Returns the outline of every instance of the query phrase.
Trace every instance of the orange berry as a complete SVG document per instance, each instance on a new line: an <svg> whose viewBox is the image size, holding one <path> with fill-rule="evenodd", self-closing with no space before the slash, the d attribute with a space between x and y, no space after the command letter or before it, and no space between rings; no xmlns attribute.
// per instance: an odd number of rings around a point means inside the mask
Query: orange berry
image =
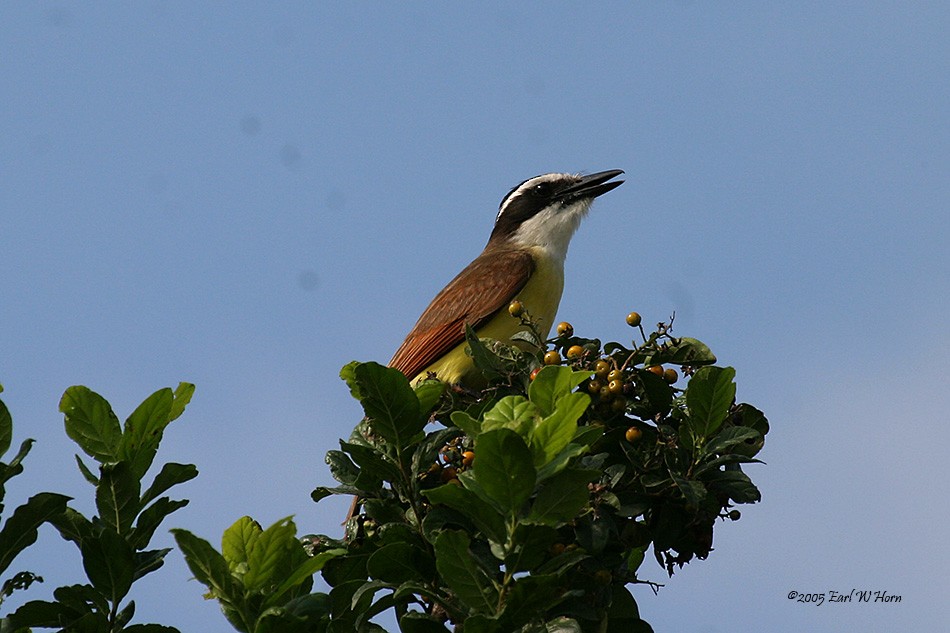
<svg viewBox="0 0 950 633"><path fill-rule="evenodd" d="M561 364L562 360L560 354L555 350L550 350L545 354L543 359L545 365L557 365Z"/></svg>
<svg viewBox="0 0 950 633"><path fill-rule="evenodd" d="M625 434L625 438L628 442L633 443L639 440L642 436L642 431L637 427L631 426L633 427L628 428Z"/></svg>
<svg viewBox="0 0 950 633"><path fill-rule="evenodd" d="M579 345L573 345L567 350L566 354L568 359L574 360L578 359L582 357L584 353L584 348Z"/></svg>
<svg viewBox="0 0 950 633"><path fill-rule="evenodd" d="M562 322L558 324L556 329L558 336L565 337L569 337L573 336L574 330L573 326L568 322Z"/></svg>

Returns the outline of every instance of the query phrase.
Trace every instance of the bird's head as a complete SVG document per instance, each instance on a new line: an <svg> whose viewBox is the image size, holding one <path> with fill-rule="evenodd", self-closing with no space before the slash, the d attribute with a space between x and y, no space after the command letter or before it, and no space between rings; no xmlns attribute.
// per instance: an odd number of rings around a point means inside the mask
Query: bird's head
<svg viewBox="0 0 950 633"><path fill-rule="evenodd" d="M557 173L543 174L526 180L515 187L502 199L488 245L511 244L524 247L540 247L562 256L566 253L567 245L595 198L619 186L624 180L607 182L625 172L621 170L610 170L588 175Z"/></svg>

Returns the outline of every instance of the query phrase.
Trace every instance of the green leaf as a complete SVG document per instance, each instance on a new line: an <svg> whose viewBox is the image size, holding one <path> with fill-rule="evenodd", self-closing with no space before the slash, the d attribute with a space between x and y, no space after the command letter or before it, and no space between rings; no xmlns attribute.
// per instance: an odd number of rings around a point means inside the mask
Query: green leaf
<svg viewBox="0 0 950 633"><path fill-rule="evenodd" d="M244 570L246 569L250 553L263 532L263 529L258 522L248 516L242 516L224 531L222 538L222 554L232 572L239 569Z"/></svg>
<svg viewBox="0 0 950 633"><path fill-rule="evenodd" d="M173 529L172 532L179 548L182 552L190 570L198 581L208 587L214 597L221 599L233 605L243 605L243 592L229 571L228 564L224 557L218 552L206 541L183 529Z"/></svg>
<svg viewBox="0 0 950 633"><path fill-rule="evenodd" d="M687 407L689 411L689 424L694 433L701 437L708 437L716 431L725 420L736 394L736 386L734 382L735 370L730 367L723 368L708 366L698 369L690 380L685 394Z"/></svg>
<svg viewBox="0 0 950 633"><path fill-rule="evenodd" d="M529 442L534 458L535 467L540 468L552 460L569 444L576 434L578 426L577 421L590 405L590 398L587 394L579 393L568 393L559 399L553 411L532 430Z"/></svg>
<svg viewBox="0 0 950 633"><path fill-rule="evenodd" d="M90 520L76 510L66 507L61 514L51 517L49 521L60 533L63 539L73 542L77 545L81 545L84 539L92 536L93 530L93 526Z"/></svg>
<svg viewBox="0 0 950 633"><path fill-rule="evenodd" d="M99 486L99 478L95 476L91 470L86 465L77 453L75 457L79 469L85 480L94 486Z"/></svg>
<svg viewBox="0 0 950 633"><path fill-rule="evenodd" d="M482 425L481 421L473 417L468 413L464 411L453 411L450 416L452 423L470 437L476 437L481 431Z"/></svg>
<svg viewBox="0 0 950 633"><path fill-rule="evenodd" d="M355 367L355 374L361 397L360 401L372 429L398 449L406 448L422 430L427 418L421 415L419 402L406 377L401 371L374 363L364 363Z"/></svg>
<svg viewBox="0 0 950 633"><path fill-rule="evenodd" d="M80 446L85 453L100 463L110 463L118 460L118 450L122 435L118 419L107 402L103 397L83 386L74 386L67 389L62 398L59 407L65 418L65 426L67 435Z"/></svg>
<svg viewBox="0 0 950 633"><path fill-rule="evenodd" d="M8 409L2 400L0 400L0 458L4 455L11 446L13 429L12 422L12 417Z"/></svg>
<svg viewBox="0 0 950 633"><path fill-rule="evenodd" d="M172 390L168 387L155 392L139 405L126 421L118 452L122 459L129 461L133 471L137 478L141 479L150 466L155 456L165 428L170 421L170 414L174 398Z"/></svg>
<svg viewBox="0 0 950 633"><path fill-rule="evenodd" d="M340 483L345 485L352 486L360 475L360 470L347 455L343 451L335 450L330 450L326 452L325 461L329 468L333 478Z"/></svg>
<svg viewBox="0 0 950 633"><path fill-rule="evenodd" d="M198 476L198 471L195 465L191 464L166 463L154 479L151 485L141 497L141 506L145 506L160 495L174 486L188 481Z"/></svg>
<svg viewBox="0 0 950 633"><path fill-rule="evenodd" d="M174 400L168 416L168 422L173 421L180 417L191 400L195 391L195 385L190 383L180 382L174 392Z"/></svg>
<svg viewBox="0 0 950 633"><path fill-rule="evenodd" d="M551 559L551 547L562 539L557 530L550 526L534 524L524 521L519 522L510 538L503 560L506 572L512 573L525 572L537 573L537 568L545 562Z"/></svg>
<svg viewBox="0 0 950 633"><path fill-rule="evenodd" d="M448 386L447 384L439 380L422 380L413 389L419 403L419 410L421 414L428 415L439 401Z"/></svg>
<svg viewBox="0 0 950 633"><path fill-rule="evenodd" d="M761 500L761 493L746 474L738 470L728 470L724 471L715 471L706 477L708 487L719 493L726 494L737 503L754 503Z"/></svg>
<svg viewBox="0 0 950 633"><path fill-rule="evenodd" d="M706 487L701 482L674 475L670 476L683 495L688 508L701 508L707 493Z"/></svg>
<svg viewBox="0 0 950 633"><path fill-rule="evenodd" d="M457 597L471 609L478 613L491 614L498 603L498 591L492 580L478 564L469 550L470 538L462 531L447 530L439 534L435 542L436 564L439 573Z"/></svg>
<svg viewBox="0 0 950 633"><path fill-rule="evenodd" d="M116 463L101 465L99 483L96 490L96 505L101 519L119 534L126 535L139 510L139 499L140 483L127 462L121 461Z"/></svg>
<svg viewBox="0 0 950 633"><path fill-rule="evenodd" d="M614 585L612 589L611 603L607 614L608 626L605 633L653 633L653 630L648 623L640 619L638 607L632 595L626 587Z"/></svg>
<svg viewBox="0 0 950 633"><path fill-rule="evenodd" d="M144 510L137 519L129 541L138 551L147 547L155 531L166 517L179 509L188 505L189 500L179 500L173 501L167 496L158 499Z"/></svg>
<svg viewBox="0 0 950 633"><path fill-rule="evenodd" d="M278 585L292 566L293 555L296 550L302 550L302 545L296 537L296 527L290 516L275 523L262 532L250 548L247 559L248 569L242 580L247 591L258 590L269 585Z"/></svg>
<svg viewBox="0 0 950 633"><path fill-rule="evenodd" d="M151 623L149 624L136 624L121 628L123 633L180 633L179 630L173 627Z"/></svg>
<svg viewBox="0 0 950 633"><path fill-rule="evenodd" d="M340 441L341 446L361 469L360 477L370 476L375 479L383 480L392 482L401 479L398 467L384 458L382 454L375 449L368 446Z"/></svg>
<svg viewBox="0 0 950 633"><path fill-rule="evenodd" d="M545 366L540 370L531 383L528 390L529 399L535 404L544 416L550 415L555 410L558 400L571 393L593 374L588 371L574 371L568 367L562 366Z"/></svg>
<svg viewBox="0 0 950 633"><path fill-rule="evenodd" d="M410 581L424 581L433 571L431 561L426 559L422 551L408 543L395 542L384 546L372 554L367 562L367 570L371 578L393 584L399 584Z"/></svg>
<svg viewBox="0 0 950 633"><path fill-rule="evenodd" d="M455 510L472 521L474 525L490 539L500 543L505 537L505 529L503 516L471 490L454 484L446 484L436 488L423 491L423 495L427 497L431 503L444 505Z"/></svg>
<svg viewBox="0 0 950 633"><path fill-rule="evenodd" d="M332 559L346 554L346 549L333 549L331 550L326 550L314 556L308 558L293 570L275 591L271 598L266 602L266 606L276 606L277 601L283 597L290 590L301 585L311 579L316 572L321 570L328 561Z"/></svg>
<svg viewBox="0 0 950 633"><path fill-rule="evenodd" d="M361 364L360 362L355 360L348 363L342 367L339 375L347 385L353 398L357 400L361 400L361 397L355 371L357 366Z"/></svg>
<svg viewBox="0 0 950 633"><path fill-rule="evenodd" d="M506 428L516 432L523 437L527 438L536 421L540 416L540 412L536 406L523 396L511 395L502 398L490 409L484 415L480 431L485 432L501 428Z"/></svg>
<svg viewBox="0 0 950 633"><path fill-rule="evenodd" d="M135 570L133 574L133 582L146 575L162 567L164 563L164 558L173 548L163 548L156 550L139 551L135 552Z"/></svg>
<svg viewBox="0 0 950 633"><path fill-rule="evenodd" d="M696 339L687 337L680 337L666 347L646 357L645 364L650 365L668 364L693 366L708 365L715 363L717 359L708 346Z"/></svg>
<svg viewBox="0 0 950 633"><path fill-rule="evenodd" d="M554 574L547 575L533 574L517 579L507 594L502 619L504 630L510 631L527 623L538 616L554 608L568 597L562 586L562 580Z"/></svg>
<svg viewBox="0 0 950 633"><path fill-rule="evenodd" d="M734 452L750 457L754 456L764 447L765 436L769 430L769 424L763 412L753 406L746 403L739 403L731 413L731 420L734 425L751 428L760 433L757 439L748 440L744 443L735 447Z"/></svg>
<svg viewBox="0 0 950 633"><path fill-rule="evenodd" d="M744 426L727 427L721 431L706 444L704 451L706 454L715 455L723 454L737 446L745 443L751 440L757 440L761 437L758 431Z"/></svg>
<svg viewBox="0 0 950 633"><path fill-rule="evenodd" d="M483 490L505 514L512 515L516 514L527 500L534 489L536 478L536 472L532 462L531 453L521 436L505 428L484 432L477 438L476 449L476 458L472 468L475 478Z"/></svg>
<svg viewBox="0 0 950 633"><path fill-rule="evenodd" d="M134 551L131 545L111 527L102 526L89 538L84 539L81 545L82 563L87 576L94 587L108 597L113 604L119 603L127 594L131 586L135 569Z"/></svg>
<svg viewBox="0 0 950 633"><path fill-rule="evenodd" d="M4 496L4 483L13 477L19 475L23 470L22 461L30 451L35 440L31 439L27 439L22 442L18 452L8 465L0 462L0 512L3 508L2 500Z"/></svg>
<svg viewBox="0 0 950 633"><path fill-rule="evenodd" d="M399 619L399 628L402 633L449 633L449 630L437 619L432 616L416 611L406 611Z"/></svg>
<svg viewBox="0 0 950 633"><path fill-rule="evenodd" d="M593 470L567 469L547 481L540 489L527 520L557 527L576 518L581 509L588 503L590 494L588 488L588 484L599 479L599 473Z"/></svg>
<svg viewBox="0 0 950 633"><path fill-rule="evenodd" d="M66 509L66 503L71 499L63 495L52 493L40 493L31 497L23 504L16 508L11 516L6 520L0 533L0 573L4 572L19 553L36 541L38 535L37 530L40 525L62 514Z"/></svg>

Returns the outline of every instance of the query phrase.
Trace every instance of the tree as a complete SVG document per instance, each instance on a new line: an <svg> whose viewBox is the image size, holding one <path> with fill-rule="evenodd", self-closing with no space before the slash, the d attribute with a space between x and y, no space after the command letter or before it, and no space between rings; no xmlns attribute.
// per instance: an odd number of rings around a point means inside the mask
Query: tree
<svg viewBox="0 0 950 633"><path fill-rule="evenodd" d="M630 587L659 588L643 565L649 552L669 577L687 562L710 555L716 522L741 518L736 505L758 502L761 496L741 465L756 462L769 426L764 415L752 405L736 402L735 370L719 366L708 347L696 339L672 336L672 318L647 336L635 312L626 319L640 337L629 345L577 337L569 323L559 324L556 338L542 341L530 316L516 306L510 311L526 328L515 345L479 339L469 330L466 343L486 385L476 390L426 379L413 386L401 372L375 363L349 363L340 373L366 414L347 441L326 455L338 487L315 489L313 501L340 494L358 496L362 510L347 521L342 539L318 534L299 538L289 517L267 528L244 516L225 531L221 551L184 529L172 530L189 566L236 630L250 633L383 631L372 618L392 610L403 632L523 633L560 631L649 632ZM67 506L67 497L41 492L15 511L0 531L0 574L17 554L36 539L36 526L48 521L79 547L90 584L63 587L54 592L55 602L32 601L0 621L0 633L54 625L82 631L174 631L159 625L130 625L135 603L120 606L133 580L160 567L167 550L145 549L160 521L187 502L158 495L198 474L192 465L166 464L143 494L139 483L153 461L164 427L182 413L194 388L184 383L178 389L155 392L131 415L123 430L105 400L82 386L68 389L61 404L69 435L100 465L97 476L79 459L80 471L95 486L98 516L89 520ZM27 587L39 577L23 571L3 584L4 594ZM0 457L9 446L12 428L6 408L0 408ZM21 470L29 440L9 465L0 464L0 483ZM317 571L331 587L329 593L311 592Z"/></svg>

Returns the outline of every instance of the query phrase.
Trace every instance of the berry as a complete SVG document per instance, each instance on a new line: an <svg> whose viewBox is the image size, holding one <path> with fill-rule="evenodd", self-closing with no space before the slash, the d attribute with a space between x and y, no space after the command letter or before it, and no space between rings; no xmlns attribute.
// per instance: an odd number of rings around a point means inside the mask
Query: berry
<svg viewBox="0 0 950 633"><path fill-rule="evenodd" d="M623 381L623 372L618 369L614 369L609 372L607 378L608 381Z"/></svg>
<svg viewBox="0 0 950 633"><path fill-rule="evenodd" d="M563 337L569 337L573 336L574 330L573 326L568 322L562 322L558 324L556 329L558 336Z"/></svg>
<svg viewBox="0 0 950 633"><path fill-rule="evenodd" d="M741 516L741 514L739 510L734 509L729 512L727 516L730 520L735 521L739 520Z"/></svg>
<svg viewBox="0 0 950 633"><path fill-rule="evenodd" d="M627 324L632 327L638 327L641 323L641 317L639 313L636 312L632 312L627 315L626 320Z"/></svg>
<svg viewBox="0 0 950 633"><path fill-rule="evenodd" d="M440 478L443 483L447 483L453 479L457 480L457 468L450 466L443 469L440 474Z"/></svg>
<svg viewBox="0 0 950 633"><path fill-rule="evenodd" d="M614 412L619 413L625 411L627 402L626 398L621 395L617 395L614 400L611 401L611 408Z"/></svg>
<svg viewBox="0 0 950 633"><path fill-rule="evenodd" d="M584 348L579 345L573 345L567 350L566 354L568 359L574 360L578 359L582 357L584 353Z"/></svg>
<svg viewBox="0 0 950 633"><path fill-rule="evenodd" d="M470 467L473 463L475 457L475 453L470 450L463 452L462 457L462 463L464 467Z"/></svg>
<svg viewBox="0 0 950 633"><path fill-rule="evenodd" d="M509 304L508 309L509 314L513 317L519 317L523 315L524 311L524 306L519 300L514 300Z"/></svg>
<svg viewBox="0 0 950 633"><path fill-rule="evenodd" d="M589 381L587 389L588 389L588 392L595 395L598 394L604 385L601 381L596 379L593 379Z"/></svg>
<svg viewBox="0 0 950 633"><path fill-rule="evenodd" d="M545 354L543 359L545 365L557 365L561 364L561 357L559 353L555 350L550 350Z"/></svg>
<svg viewBox="0 0 950 633"><path fill-rule="evenodd" d="M664 374L664 368L660 365L656 365L647 368L650 372L662 378Z"/></svg>
<svg viewBox="0 0 950 633"><path fill-rule="evenodd" d="M675 369L671 368L666 368L663 373L663 377L666 382L671 384L675 383L678 379L678 374Z"/></svg>
<svg viewBox="0 0 950 633"><path fill-rule="evenodd" d="M628 442L633 443L639 440L642 436L642 431L637 427L631 426L633 427L628 428L625 434L625 438Z"/></svg>
<svg viewBox="0 0 950 633"><path fill-rule="evenodd" d="M614 379L609 382L607 386L610 394L613 395L619 395L623 393L623 382L619 380Z"/></svg>
<svg viewBox="0 0 950 633"><path fill-rule="evenodd" d="M599 378L604 379L606 378L610 369L610 363L603 359L598 359L595 365L595 373Z"/></svg>
<svg viewBox="0 0 950 633"><path fill-rule="evenodd" d="M534 381L537 375L541 369L540 367L535 367L531 372L529 376L529 381Z"/></svg>

